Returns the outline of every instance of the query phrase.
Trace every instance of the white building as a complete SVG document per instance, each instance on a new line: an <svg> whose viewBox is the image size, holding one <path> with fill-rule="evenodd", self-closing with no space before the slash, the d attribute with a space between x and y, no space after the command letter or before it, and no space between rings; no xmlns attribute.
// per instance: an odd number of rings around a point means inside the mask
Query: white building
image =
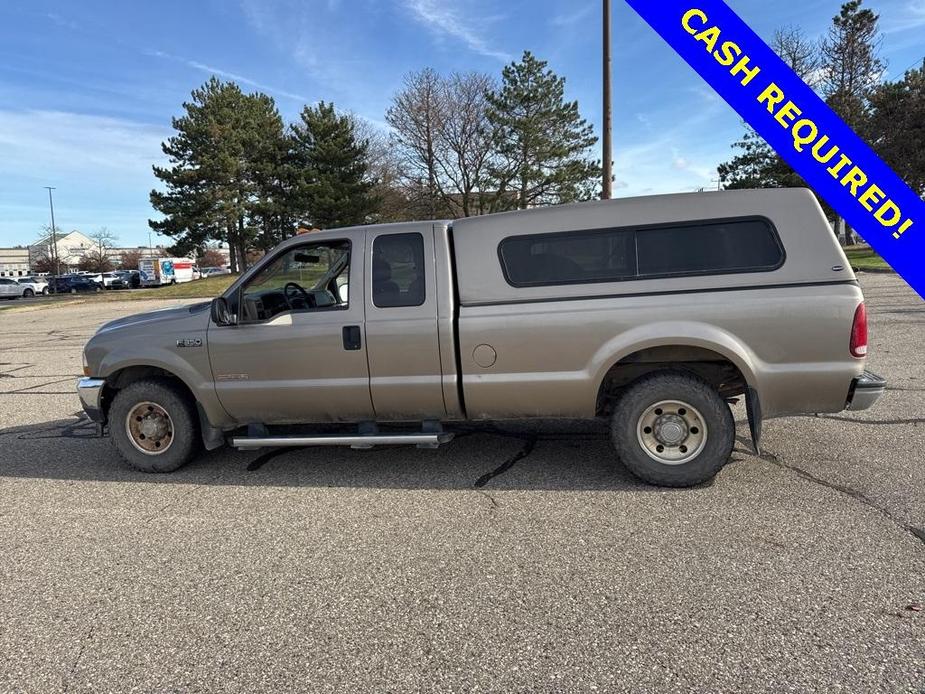
<svg viewBox="0 0 925 694"><path fill-rule="evenodd" d="M29 274L31 264L30 259L30 249L27 247L14 247L12 248L0 248L0 277L21 277Z"/></svg>
<svg viewBox="0 0 925 694"><path fill-rule="evenodd" d="M54 241L50 235L42 237L31 244L30 249L32 263L41 258L53 259L54 255L52 247L54 243L58 261L63 272L76 270L81 258L94 247L93 241L79 231L74 230L68 233L59 233L54 235Z"/></svg>

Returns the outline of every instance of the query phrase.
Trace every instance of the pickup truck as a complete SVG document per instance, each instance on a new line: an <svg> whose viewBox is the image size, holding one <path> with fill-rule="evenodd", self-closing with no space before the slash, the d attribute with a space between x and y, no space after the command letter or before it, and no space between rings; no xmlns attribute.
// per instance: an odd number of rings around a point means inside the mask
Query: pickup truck
<svg viewBox="0 0 925 694"><path fill-rule="evenodd" d="M106 324L87 342L79 391L86 414L106 431L131 467L150 472L173 471L191 459L200 448L341 445L360 447L407 443L431 448L451 441L453 421L537 418L609 418L615 457L640 478L659 485L690 486L711 479L729 459L736 434L730 403L743 399L756 451L764 418L868 408L884 393L884 380L866 371L867 322L861 289L816 199L805 189L667 195L594 202L463 219L345 228L297 236L284 241L213 301L126 317Z"/></svg>

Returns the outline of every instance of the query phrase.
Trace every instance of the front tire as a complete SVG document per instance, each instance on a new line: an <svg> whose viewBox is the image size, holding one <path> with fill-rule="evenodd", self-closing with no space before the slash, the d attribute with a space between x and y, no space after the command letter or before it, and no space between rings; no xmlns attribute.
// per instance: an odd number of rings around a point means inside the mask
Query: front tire
<svg viewBox="0 0 925 694"><path fill-rule="evenodd" d="M26 298L32 298L35 294L33 290L31 289L25 289L23 293L23 297Z"/></svg>
<svg viewBox="0 0 925 694"><path fill-rule="evenodd" d="M162 473L173 472L187 463L198 453L201 441L197 414L186 393L168 380L145 379L133 383L119 391L114 398L109 414L111 437L113 444L128 464L138 471L149 473Z"/></svg>
<svg viewBox="0 0 925 694"><path fill-rule="evenodd" d="M661 372L644 377L633 384L623 393L615 408L611 423L611 437L618 456L633 475L658 486L683 487L693 486L711 480L729 460L735 441L735 423L729 406L714 388L696 376L674 372Z"/></svg>

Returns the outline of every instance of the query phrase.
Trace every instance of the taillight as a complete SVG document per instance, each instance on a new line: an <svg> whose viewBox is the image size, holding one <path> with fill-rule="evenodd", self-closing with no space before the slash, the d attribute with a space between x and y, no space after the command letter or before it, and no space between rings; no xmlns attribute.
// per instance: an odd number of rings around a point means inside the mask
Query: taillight
<svg viewBox="0 0 925 694"><path fill-rule="evenodd" d="M851 332L850 347L850 352L853 357L858 358L863 358L867 356L868 350L868 325L865 305L862 301L858 306L855 313Z"/></svg>

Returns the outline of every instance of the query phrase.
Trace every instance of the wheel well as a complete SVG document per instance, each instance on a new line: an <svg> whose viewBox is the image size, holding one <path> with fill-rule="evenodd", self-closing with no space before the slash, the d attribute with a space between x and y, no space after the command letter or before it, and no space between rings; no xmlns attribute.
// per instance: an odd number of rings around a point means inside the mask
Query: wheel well
<svg viewBox="0 0 925 694"><path fill-rule="evenodd" d="M748 384L738 367L724 356L706 348L681 345L669 345L643 349L628 355L612 366L603 379L597 396L596 415L601 416L609 415L622 390L640 378L656 371L677 371L691 373L701 378L713 387L725 398L743 394Z"/></svg>
<svg viewBox="0 0 925 694"><path fill-rule="evenodd" d="M177 386L191 402L195 404L196 400L192 392L186 384L174 374L162 368L150 366L130 366L116 372L106 379L106 384L103 391L103 405L104 411L108 416L108 411L116 392L135 382L145 379L155 379L167 381Z"/></svg>

